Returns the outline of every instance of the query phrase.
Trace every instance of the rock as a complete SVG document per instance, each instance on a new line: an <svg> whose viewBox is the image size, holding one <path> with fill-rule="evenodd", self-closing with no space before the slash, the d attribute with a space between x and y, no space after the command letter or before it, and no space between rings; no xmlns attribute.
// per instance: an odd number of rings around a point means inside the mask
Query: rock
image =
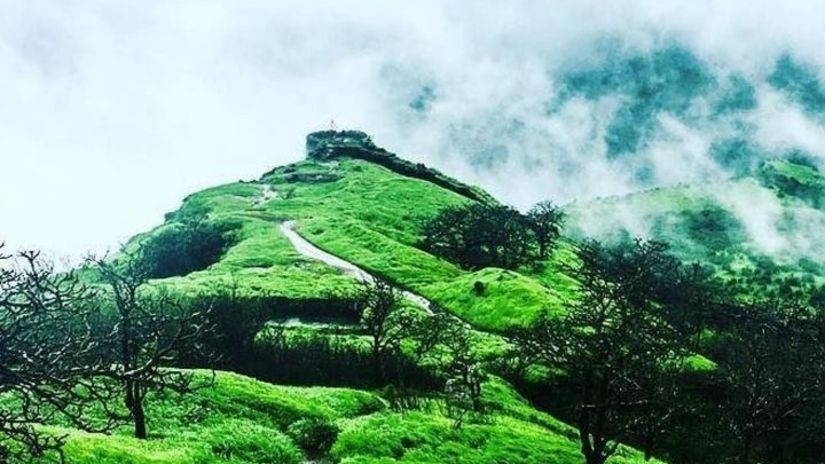
<svg viewBox="0 0 825 464"><path fill-rule="evenodd" d="M320 161L326 161L333 157L335 149L344 148L350 149L357 148L371 150L376 148L371 139L365 132L353 130L343 130L339 131L331 130L319 131L308 134L306 138L306 155L308 159Z"/></svg>

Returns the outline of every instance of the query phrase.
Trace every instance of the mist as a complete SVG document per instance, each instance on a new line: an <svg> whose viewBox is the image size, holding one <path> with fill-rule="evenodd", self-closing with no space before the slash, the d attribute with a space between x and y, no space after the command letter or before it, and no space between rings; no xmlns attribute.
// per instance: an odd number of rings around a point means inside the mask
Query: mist
<svg viewBox="0 0 825 464"><path fill-rule="evenodd" d="M825 10L819 1L617 1L409 2L215 1L137 2L0 1L0 236L11 248L38 247L60 256L77 257L89 250L102 251L157 223L189 193L215 184L255 178L274 166L303 159L304 136L335 121L338 127L366 130L381 147L484 187L519 208L546 197L560 203L626 193L656 186L723 180L737 170L713 154L719 141L739 137L769 157L797 148L821 163L825 154L825 115L776 83L776 61L787 55L822 82L824 74ZM708 76L694 93L643 113L646 130L630 150L610 144L617 116L631 108L638 89L575 90L568 76L603 70L607 64L657 55L662 50L678 50L670 55ZM747 81L754 103L720 114L719 103L738 80ZM766 246L782 247L781 239L765 233ZM755 221L752 230L770 229L766 222Z"/></svg>

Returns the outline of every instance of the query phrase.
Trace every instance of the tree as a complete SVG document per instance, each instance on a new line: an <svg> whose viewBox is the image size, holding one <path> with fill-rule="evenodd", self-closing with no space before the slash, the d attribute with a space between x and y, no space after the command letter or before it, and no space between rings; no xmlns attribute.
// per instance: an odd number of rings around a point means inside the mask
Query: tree
<svg viewBox="0 0 825 464"><path fill-rule="evenodd" d="M191 372L169 368L177 361L186 356L204 359L211 355L203 344L212 328L208 321L209 308L194 308L172 297L163 291L146 285L151 267L142 254L143 248L130 252L125 251L114 260L102 258L90 258L89 262L99 274L102 280L108 287L111 305L107 326L109 330L105 337L109 342L113 360L101 374L117 380L130 419L133 424L135 438L147 439L146 415L144 405L147 393L154 391L162 392L167 390L185 394L210 383L199 384Z"/></svg>
<svg viewBox="0 0 825 464"><path fill-rule="evenodd" d="M403 294L389 283L381 279L376 278L360 282L359 287L348 298L352 303L361 323L370 339L370 350L373 360L376 380L386 378L385 362L389 354L397 352L400 348L400 344L410 327L412 321L411 317L401 305Z"/></svg>
<svg viewBox="0 0 825 464"><path fill-rule="evenodd" d="M204 212L197 211L193 213L176 215L177 220L147 238L140 244L141 253L134 255L145 261L141 264L150 278L160 278L186 275L192 272L205 269L217 261L226 250L234 241L233 232L237 226L230 223L218 222L208 219Z"/></svg>
<svg viewBox="0 0 825 464"><path fill-rule="evenodd" d="M553 244L560 235L564 221L565 215L561 209L549 201L542 201L533 206L527 214L529 225L533 232L539 249L539 259L546 259Z"/></svg>
<svg viewBox="0 0 825 464"><path fill-rule="evenodd" d="M446 326L442 336L442 345L444 349L444 355L440 364L439 369L446 382L445 387L448 409L455 418L454 428L460 428L467 414L482 414L484 409L482 402L483 384L489 376L482 360L474 348L477 344L474 332L459 322L455 321Z"/></svg>
<svg viewBox="0 0 825 464"><path fill-rule="evenodd" d="M443 393L448 415L455 419L454 428L460 428L468 414L479 415L484 413L484 406L482 402L483 384L488 378L486 362L476 348L480 344L474 331L454 316L441 309L437 309L435 313L419 319L410 325L411 329L408 333L411 344L410 354L416 364L428 366L444 383Z"/></svg>
<svg viewBox="0 0 825 464"><path fill-rule="evenodd" d="M662 392L664 373L681 367L684 358L689 352L686 338L666 317L667 312L657 299L673 274L680 271L679 263L665 253L667 246L656 242L637 241L629 245L606 247L596 241L582 243L579 252L580 263L566 270L578 280L580 292L576 301L568 303L564 315L558 317L542 316L531 327L515 331L512 336L518 355L526 362L544 366L551 372L561 372L561 381L571 396L572 416L578 428L582 452L588 464L603 464L616 450L620 441L629 439L638 426L650 418L651 414L666 414L670 406Z"/></svg>
<svg viewBox="0 0 825 464"><path fill-rule="evenodd" d="M534 240L525 217L515 209L504 206L473 203L467 206L447 208L424 224L422 232L423 238L420 245L425 250L469 269L478 269L486 267L500 267L512 270L529 261L531 247Z"/></svg>
<svg viewBox="0 0 825 464"><path fill-rule="evenodd" d="M26 462L53 452L62 457L60 450L65 441L63 436L42 433L32 424L48 422L58 415L79 429L104 433L115 425L111 422L94 424L84 419L84 407L95 400L105 404L109 389L101 388L97 378L92 375L100 348L93 334L95 308L93 292L82 284L73 273L57 273L52 265L41 258L39 252L29 251L19 253L16 258L3 253L0 243L0 394L9 400L0 404L0 462Z"/></svg>
<svg viewBox="0 0 825 464"><path fill-rule="evenodd" d="M822 437L824 431L821 421L825 398L825 354L822 315L795 300L770 300L752 303L739 307L713 354L719 365L717 371L723 394L718 406L734 442L739 444L739 463L763 462L766 458L775 463L819 462L819 459L807 461L793 453L795 449L802 449L817 441L820 452L823 448Z"/></svg>

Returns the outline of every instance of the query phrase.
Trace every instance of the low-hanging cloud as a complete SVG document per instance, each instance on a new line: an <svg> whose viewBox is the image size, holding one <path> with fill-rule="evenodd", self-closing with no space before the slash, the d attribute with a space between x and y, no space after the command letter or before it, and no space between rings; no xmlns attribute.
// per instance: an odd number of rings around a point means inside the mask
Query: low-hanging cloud
<svg viewBox="0 0 825 464"><path fill-rule="evenodd" d="M0 235L14 246L35 246L70 255L107 247L159 222L187 193L216 183L254 178L270 167L303 158L303 136L334 118L339 126L365 129L384 147L481 185L520 208L545 197L561 202L630 192L645 186L718 179L730 174L709 156L715 139L737 130L771 151L797 146L816 156L825 156L825 132L821 121L765 83L777 58L789 53L821 76L825 66L820 44L825 43L825 12L818 1L620 1L576 0L493 2L340 2L284 1L76 2L33 0L0 2ZM721 81L733 73L753 82L758 105L738 120L707 123L712 96L695 98L679 117L667 112L650 116L657 129L633 157L612 158L604 140L613 119L630 97L618 91L597 97L575 95L559 100L565 89L561 76L568 70L600 67L605 46L630 55L646 53L675 44L690 51Z"/></svg>

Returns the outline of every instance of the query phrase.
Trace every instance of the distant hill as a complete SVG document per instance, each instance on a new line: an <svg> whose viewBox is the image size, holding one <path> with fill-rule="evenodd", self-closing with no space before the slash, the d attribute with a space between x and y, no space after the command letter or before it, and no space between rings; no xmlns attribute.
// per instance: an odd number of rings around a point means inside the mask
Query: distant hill
<svg viewBox="0 0 825 464"><path fill-rule="evenodd" d="M825 224L825 178L815 165L799 160L772 159L764 162L750 173L719 183L697 184L654 189L623 196L573 203L567 206L569 233L576 237L588 236L610 241L639 236L668 242L676 254L684 260L713 266L721 276L741 284L742 293L775 291L779 288L822 287L825 271L825 238L820 232Z"/></svg>

